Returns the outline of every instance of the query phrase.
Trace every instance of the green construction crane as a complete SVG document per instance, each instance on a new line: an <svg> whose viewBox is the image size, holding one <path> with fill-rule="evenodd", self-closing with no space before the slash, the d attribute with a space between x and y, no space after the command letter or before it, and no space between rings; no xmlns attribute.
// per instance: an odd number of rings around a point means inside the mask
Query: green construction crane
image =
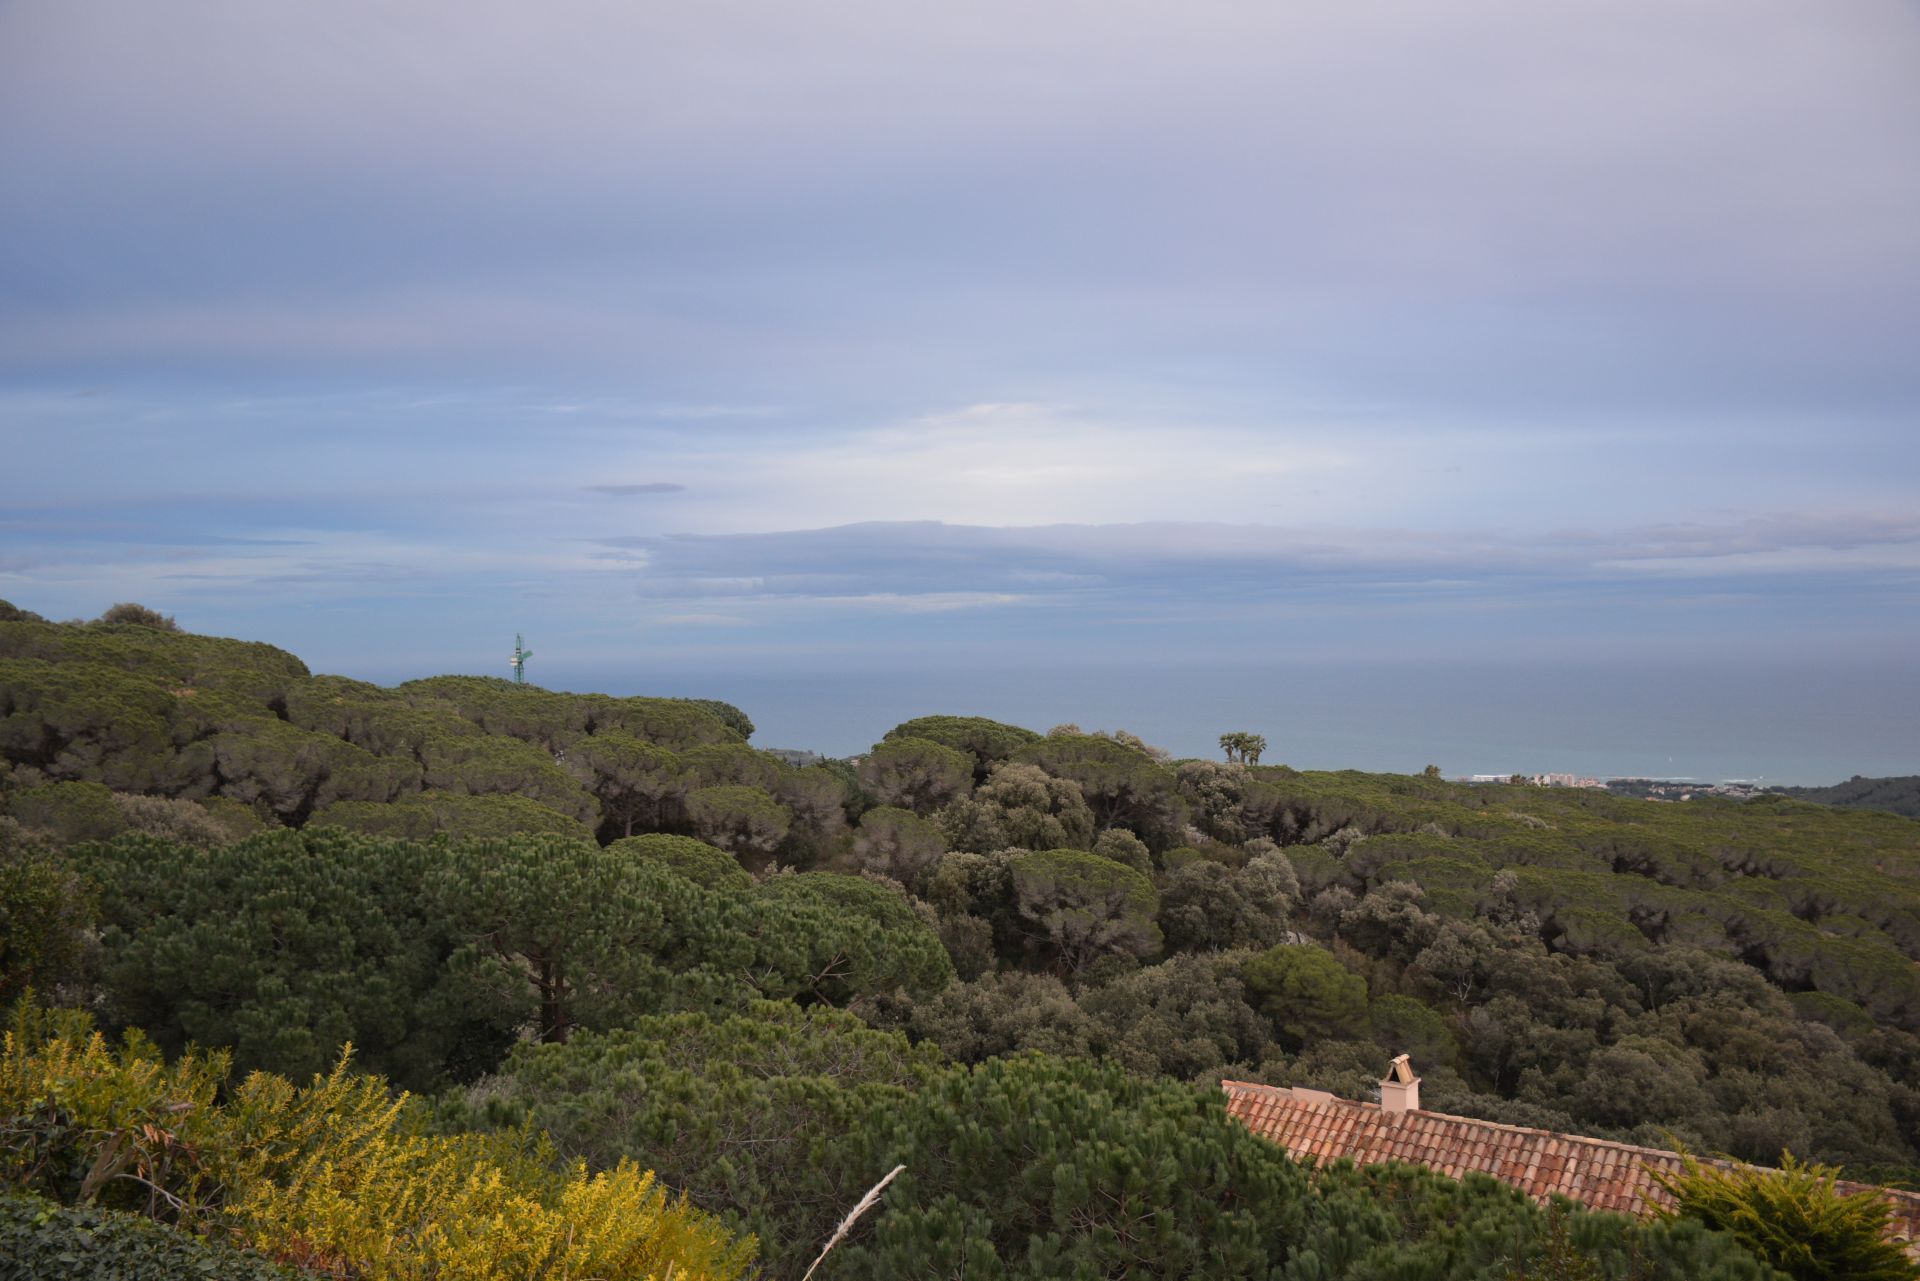
<svg viewBox="0 0 1920 1281"><path fill-rule="evenodd" d="M515 684L525 684L524 669L525 661L533 656L533 651L524 648L524 639L522 635L517 633L515 647L511 660L511 665Z"/></svg>

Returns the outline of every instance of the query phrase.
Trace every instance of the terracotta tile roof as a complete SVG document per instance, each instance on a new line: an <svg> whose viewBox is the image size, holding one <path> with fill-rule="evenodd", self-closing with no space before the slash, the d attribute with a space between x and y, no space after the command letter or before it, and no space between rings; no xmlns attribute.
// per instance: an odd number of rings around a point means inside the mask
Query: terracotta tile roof
<svg viewBox="0 0 1920 1281"><path fill-rule="evenodd" d="M1673 1152L1420 1110L1388 1112L1376 1104L1348 1101L1321 1091L1222 1081L1228 1112L1255 1134L1281 1144L1295 1157L1323 1163L1345 1158L1361 1165L1391 1161L1421 1165L1456 1179L1473 1170L1497 1177L1542 1203L1556 1194L1598 1209L1642 1215L1673 1200L1650 1176L1649 1167L1678 1174L1682 1159ZM1894 1238L1920 1243L1920 1193L1874 1188L1894 1204ZM1843 1193L1867 1190L1867 1186L1842 1181L1836 1185ZM1707 1160L1704 1164L1727 1166L1726 1162Z"/></svg>

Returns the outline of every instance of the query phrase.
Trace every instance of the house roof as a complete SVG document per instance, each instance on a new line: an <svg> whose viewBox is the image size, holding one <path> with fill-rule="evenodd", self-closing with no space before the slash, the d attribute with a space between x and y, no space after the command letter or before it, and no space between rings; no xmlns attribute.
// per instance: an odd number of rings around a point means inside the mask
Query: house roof
<svg viewBox="0 0 1920 1281"><path fill-rule="evenodd" d="M1593 1208L1640 1215L1672 1204L1672 1197L1653 1180L1650 1169L1680 1174L1683 1159L1674 1152L1415 1109L1392 1113L1375 1104L1345 1100L1321 1091L1222 1081L1228 1112L1255 1134L1280 1144L1297 1159L1311 1158L1320 1164L1344 1158L1361 1165L1390 1161L1421 1165L1456 1179L1471 1171L1491 1175L1517 1187L1538 1202L1560 1195ZM1920 1243L1920 1194L1841 1181L1836 1185L1841 1192L1878 1191L1893 1204L1893 1238ZM1701 1163L1730 1169L1732 1163L1708 1159Z"/></svg>

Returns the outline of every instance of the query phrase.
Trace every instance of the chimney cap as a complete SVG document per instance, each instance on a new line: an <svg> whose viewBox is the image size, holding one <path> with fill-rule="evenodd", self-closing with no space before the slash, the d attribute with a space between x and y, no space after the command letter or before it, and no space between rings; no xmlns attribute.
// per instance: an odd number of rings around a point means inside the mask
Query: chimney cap
<svg viewBox="0 0 1920 1281"><path fill-rule="evenodd" d="M1410 1056L1404 1053L1397 1056L1391 1061L1386 1079L1401 1084L1412 1084L1418 1081L1410 1065Z"/></svg>

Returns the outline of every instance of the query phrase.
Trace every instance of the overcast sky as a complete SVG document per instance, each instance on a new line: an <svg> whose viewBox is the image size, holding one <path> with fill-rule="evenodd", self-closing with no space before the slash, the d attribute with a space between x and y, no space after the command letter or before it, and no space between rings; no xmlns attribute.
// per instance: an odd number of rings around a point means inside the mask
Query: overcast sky
<svg viewBox="0 0 1920 1281"><path fill-rule="evenodd" d="M559 671L978 662L1540 654L1912 662L1920 616L1920 5L1869 0L1412 0L831 2L10 0L0 24L0 596L62 618L140 599L199 629L276 640L323 668L388 677L497 669L516 629Z"/></svg>

